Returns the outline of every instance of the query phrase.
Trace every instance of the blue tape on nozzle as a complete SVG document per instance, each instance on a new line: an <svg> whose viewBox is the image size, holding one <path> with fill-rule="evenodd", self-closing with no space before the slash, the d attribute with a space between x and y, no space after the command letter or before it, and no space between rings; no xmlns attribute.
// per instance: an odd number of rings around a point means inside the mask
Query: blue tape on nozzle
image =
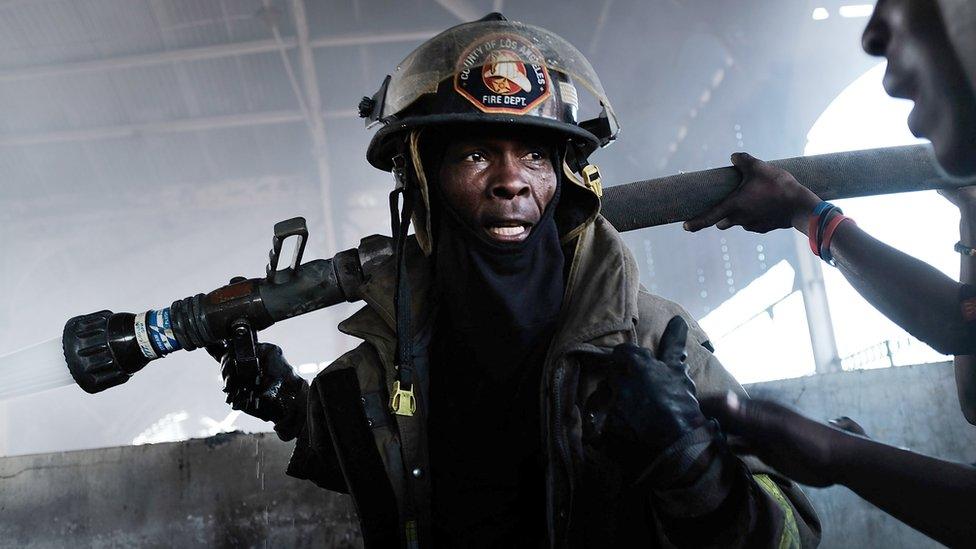
<svg viewBox="0 0 976 549"><path fill-rule="evenodd" d="M149 334L153 342L155 348L163 355L168 354L181 349L181 346L173 333L170 314L170 307L165 309L148 311L146 315L146 323Z"/></svg>

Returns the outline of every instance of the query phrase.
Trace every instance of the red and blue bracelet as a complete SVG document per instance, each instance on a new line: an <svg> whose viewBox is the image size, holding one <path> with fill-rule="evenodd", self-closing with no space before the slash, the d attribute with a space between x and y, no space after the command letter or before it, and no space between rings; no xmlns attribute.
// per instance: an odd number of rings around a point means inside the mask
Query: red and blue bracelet
<svg viewBox="0 0 976 549"><path fill-rule="evenodd" d="M825 201L821 201L814 209L810 218L808 229L808 237L810 246L813 253L831 265L835 265L834 259L830 251L830 244L837 227L847 219L856 224L854 220L844 215L842 210L838 207Z"/></svg>

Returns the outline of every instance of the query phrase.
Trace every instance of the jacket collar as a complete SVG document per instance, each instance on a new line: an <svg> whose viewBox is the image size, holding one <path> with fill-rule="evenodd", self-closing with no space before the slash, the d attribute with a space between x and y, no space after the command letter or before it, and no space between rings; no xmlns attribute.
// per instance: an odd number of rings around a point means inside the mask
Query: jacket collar
<svg viewBox="0 0 976 549"><path fill-rule="evenodd" d="M561 324L553 341L553 348L557 349L592 340L612 332L633 331L636 325L639 275L635 260L612 225L601 216L598 216L581 231L574 251L563 304Z"/></svg>
<svg viewBox="0 0 976 549"><path fill-rule="evenodd" d="M633 330L637 319L637 291L639 276L635 260L612 225L599 215L600 201L592 192L568 179L556 217L565 244L577 238L571 261L559 326L552 346L558 348L592 339L611 332ZM392 352L395 339L394 291L395 287L395 259L391 257L379 263L367 273L360 292L368 306L361 309L338 325L341 332L372 342L383 350ZM431 262L421 251L415 239L411 238L406 244L408 272L412 296L411 327L415 334L430 322L436 307L433 299Z"/></svg>
<svg viewBox="0 0 976 549"><path fill-rule="evenodd" d="M364 280L359 289L359 293L367 305L339 324L338 328L341 332L372 342L384 350L389 349L391 353L394 348L396 329L394 298L396 283L396 261L394 256L390 256L369 269L364 275ZM431 320L431 315L435 308L433 301L431 262L422 252L415 238L410 237L405 246L407 257L407 269L411 294L411 328L415 334ZM386 361L386 353L380 352Z"/></svg>
<svg viewBox="0 0 976 549"><path fill-rule="evenodd" d="M570 270L566 286L561 323L552 344L553 349L558 350L573 344L591 340L608 333L628 330L633 331L637 317L637 291L639 284L639 273L634 259L613 226L599 214L601 206L600 198L579 177L564 166L564 198L560 205L564 207L556 213L564 246L576 240L572 254Z"/></svg>

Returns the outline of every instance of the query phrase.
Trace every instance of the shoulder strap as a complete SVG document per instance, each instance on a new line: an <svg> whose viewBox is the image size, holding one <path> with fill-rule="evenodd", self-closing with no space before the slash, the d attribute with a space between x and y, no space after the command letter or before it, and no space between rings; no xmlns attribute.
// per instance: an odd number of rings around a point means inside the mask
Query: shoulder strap
<svg viewBox="0 0 976 549"><path fill-rule="evenodd" d="M317 383L329 430L349 493L352 497L359 517L365 547L396 547L400 544L399 519L396 498L370 430L360 396L360 387L355 371L351 369L341 369L334 372L322 374L321 382Z"/></svg>

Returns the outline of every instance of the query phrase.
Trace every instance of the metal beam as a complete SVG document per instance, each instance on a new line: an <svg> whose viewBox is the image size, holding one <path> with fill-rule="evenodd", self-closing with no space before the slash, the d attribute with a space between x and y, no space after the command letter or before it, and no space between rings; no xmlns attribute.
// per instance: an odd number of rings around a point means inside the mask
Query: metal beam
<svg viewBox="0 0 976 549"><path fill-rule="evenodd" d="M466 0L436 0L436 2L463 22L468 22L476 20L485 15L480 9L476 7Z"/></svg>
<svg viewBox="0 0 976 549"><path fill-rule="evenodd" d="M270 111L219 116L181 119L139 124L82 128L27 134L0 135L0 147L12 147L54 143L77 142L134 137L141 135L189 132L231 128L304 122L305 118L300 111ZM329 119L354 118L359 115L355 109L321 111L321 117Z"/></svg>
<svg viewBox="0 0 976 549"><path fill-rule="evenodd" d="M836 344L826 293L821 265L819 259L809 252L809 245L807 239L798 233L794 233L794 242L797 255L797 282L803 298L815 367L817 373L828 373L841 371L841 363Z"/></svg>
<svg viewBox="0 0 976 549"><path fill-rule="evenodd" d="M273 52L278 50L282 47L273 39L223 44L194 48L189 48L145 54L115 57L67 63L33 66L0 70L0 82L9 82L37 78L75 74L97 73L106 71L173 63L194 61ZM435 35L438 31L415 31L398 33L355 34L316 38L309 41L311 48L319 48L422 41ZM297 39L293 37L283 37L284 46L288 49L297 48Z"/></svg>
<svg viewBox="0 0 976 549"><path fill-rule="evenodd" d="M190 82L190 77L186 64L174 64L173 67L179 92L189 117L199 117L204 114L196 94ZM171 19L168 12L162 13L159 9L159 3L150 1L148 5L153 18L158 24L160 37L165 48L170 49L173 45ZM200 133L195 133L193 137L204 160L204 165L211 179L216 178L216 165L208 143L202 137ZM86 154L90 159L89 147L84 144ZM89 161L94 166L94 162Z"/></svg>
<svg viewBox="0 0 976 549"><path fill-rule="evenodd" d="M320 197L320 207L323 213L322 221L324 237L322 245L326 251L325 256L338 252L332 184L325 123L322 113L321 98L312 46L310 40L304 0L291 0L291 9L298 45L298 57L302 70L302 77L308 127L312 140L312 154L317 169ZM331 346L333 351L344 348L339 332L334 331L331 338ZM327 313L330 325L338 321L335 310L331 310Z"/></svg>
<svg viewBox="0 0 976 549"><path fill-rule="evenodd" d="M97 201L88 190L69 189L53 194L35 195L25 198L8 199L0 195L4 210L0 212L0 223L5 229L0 235L4 250L15 250L15 244L29 241L40 249L48 250L67 241L70 248L73 241L86 238L82 233L67 236L48 229L66 220L74 226L99 227L137 223L139 218L154 214L164 215L180 223L203 219L209 216L223 219L230 212L262 207L273 208L306 204L317 199L318 191L309 185L306 173L300 167L299 172L207 181L167 180L153 190L153 195L158 201L148 204L138 199L139 191L117 192L120 208L97 208L89 206ZM4 320L0 310L0 321ZM0 275L8 274L0 270Z"/></svg>
<svg viewBox="0 0 976 549"><path fill-rule="evenodd" d="M74 74L93 73L137 67L141 67L178 62L183 62L271 52L277 50L279 46L274 40L260 40L256 41L223 44L196 48L179 49L139 55L123 56L60 64L34 66L0 71L0 82L6 82L44 77ZM288 39L292 48L294 47L294 39Z"/></svg>
<svg viewBox="0 0 976 549"><path fill-rule="evenodd" d="M611 8L614 0L604 0L601 10L596 22L593 26L593 33L587 51L587 55L592 59L595 53L598 44L601 37Z"/></svg>
<svg viewBox="0 0 976 549"><path fill-rule="evenodd" d="M298 43L298 56L301 64L305 103L307 107L308 125L312 140L313 148L312 153L315 160L319 179L319 185L324 212L325 236L325 246L327 250L335 250L336 241L333 222L333 211L331 181L325 128L321 108L321 98L314 59L310 42L308 24L303 0L291 0L291 7Z"/></svg>
<svg viewBox="0 0 976 549"><path fill-rule="evenodd" d="M384 33L364 35L340 35L328 37L321 37L310 40L310 46L315 49L331 47L356 46L405 42L417 42L424 41L440 33L442 30L423 30L419 31L414 31L394 33Z"/></svg>

